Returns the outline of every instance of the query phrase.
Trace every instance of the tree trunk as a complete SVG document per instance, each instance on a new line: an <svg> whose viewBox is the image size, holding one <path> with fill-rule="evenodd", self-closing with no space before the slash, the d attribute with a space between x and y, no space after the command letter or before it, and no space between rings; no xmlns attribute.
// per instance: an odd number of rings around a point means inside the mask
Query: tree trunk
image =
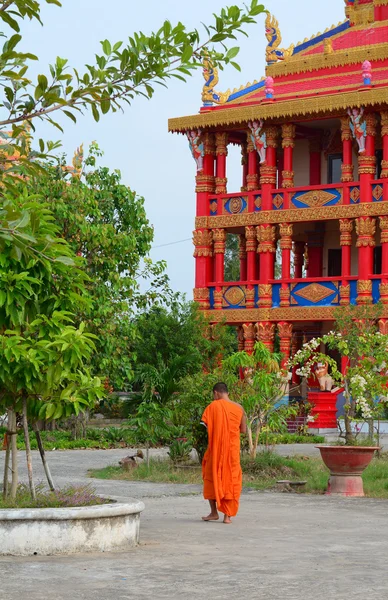
<svg viewBox="0 0 388 600"><path fill-rule="evenodd" d="M44 468L47 480L51 491L55 491L55 486L51 474L49 466L47 462L45 452L42 441L40 433L36 425L34 423L33 427L38 446L39 451Z"/></svg>
<svg viewBox="0 0 388 600"><path fill-rule="evenodd" d="M368 439L372 442L373 442L374 432L374 420L375 419L372 418L368 419Z"/></svg>
<svg viewBox="0 0 388 600"><path fill-rule="evenodd" d="M36 492L33 479L32 460L29 432L28 428L27 411L27 401L24 397L23 402L23 425L25 441L26 451L27 467L29 484L31 496L32 500L36 500Z"/></svg>
<svg viewBox="0 0 388 600"><path fill-rule="evenodd" d="M344 408L345 432L345 443L350 446L354 440L353 433L351 427L351 416L350 412L352 411L351 401L347 383L345 380L345 404Z"/></svg>
<svg viewBox="0 0 388 600"><path fill-rule="evenodd" d="M147 443L146 450L146 457L147 467L149 470L150 463L150 459L149 446Z"/></svg>
<svg viewBox="0 0 388 600"><path fill-rule="evenodd" d="M5 434L5 458L4 465L3 488L3 498L6 499L9 493L9 468L11 448L11 444L10 442L11 438L11 434L10 411L8 411L8 421L7 430Z"/></svg>
<svg viewBox="0 0 388 600"><path fill-rule="evenodd" d="M247 427L247 431L249 448L249 454L252 459L254 459L256 456L256 449L254 448L252 432L252 425L250 422Z"/></svg>
<svg viewBox="0 0 388 600"><path fill-rule="evenodd" d="M17 438L17 417L16 413L13 409L12 411L10 411L12 419L12 434L11 438L12 458L12 480L10 493L10 497L15 500L17 491L18 483L18 461Z"/></svg>

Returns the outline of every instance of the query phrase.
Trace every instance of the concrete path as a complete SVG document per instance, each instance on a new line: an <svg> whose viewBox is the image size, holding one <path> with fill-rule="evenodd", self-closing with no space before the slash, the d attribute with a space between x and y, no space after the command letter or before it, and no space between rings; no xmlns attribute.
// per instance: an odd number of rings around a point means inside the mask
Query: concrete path
<svg viewBox="0 0 388 600"><path fill-rule="evenodd" d="M368 499L331 499L324 496L301 496L292 494L246 493L242 497L240 514L231 527L219 523L203 523L198 519L207 510L197 486L183 486L92 480L98 491L124 500L129 497L143 497L146 507L142 517L140 547L125 553L60 557L0 558L0 600L67 600L71 598L82 600L305 600L383 600L387 597L388 575L386 564L388 553L388 502ZM85 482L86 468L113 464L126 454L126 450L112 451L70 451L49 453L53 474L59 483L74 481Z"/></svg>

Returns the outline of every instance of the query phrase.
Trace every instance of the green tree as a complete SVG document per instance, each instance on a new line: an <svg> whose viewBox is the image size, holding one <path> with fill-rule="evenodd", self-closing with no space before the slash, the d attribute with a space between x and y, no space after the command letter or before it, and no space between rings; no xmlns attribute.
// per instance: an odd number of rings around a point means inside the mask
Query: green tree
<svg viewBox="0 0 388 600"><path fill-rule="evenodd" d="M228 234L226 239L225 256L225 281L235 282L241 280L240 273L239 245L239 235Z"/></svg>

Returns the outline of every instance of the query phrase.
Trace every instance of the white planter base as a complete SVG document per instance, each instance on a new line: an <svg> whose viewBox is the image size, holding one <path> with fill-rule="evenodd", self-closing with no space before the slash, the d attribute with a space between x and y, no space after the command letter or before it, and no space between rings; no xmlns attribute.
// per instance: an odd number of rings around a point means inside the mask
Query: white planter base
<svg viewBox="0 0 388 600"><path fill-rule="evenodd" d="M126 504L109 504L86 507L38 509L0 509L0 555L43 555L66 554L86 552L105 552L115 550L124 550L137 544L139 540L140 522L140 514L144 509L144 503L137 501Z"/></svg>

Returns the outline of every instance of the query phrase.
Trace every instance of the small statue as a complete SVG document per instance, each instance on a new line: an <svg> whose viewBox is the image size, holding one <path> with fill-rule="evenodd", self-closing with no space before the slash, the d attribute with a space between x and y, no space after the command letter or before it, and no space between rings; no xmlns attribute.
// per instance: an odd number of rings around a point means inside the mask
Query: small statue
<svg viewBox="0 0 388 600"><path fill-rule="evenodd" d="M256 121L251 122L247 122L251 132L250 137L260 158L260 164L265 164L266 160L266 150L267 146L266 141L266 135L263 130L264 120Z"/></svg>
<svg viewBox="0 0 388 600"><path fill-rule="evenodd" d="M328 373L328 363L318 363L315 373L317 379L319 383L320 389L322 391L328 391L330 392L334 384L334 380Z"/></svg>
<svg viewBox="0 0 388 600"><path fill-rule="evenodd" d="M359 148L359 154L364 154L365 152L366 125L366 122L362 120L364 113L364 107L359 108L355 107L347 111L350 118L350 127L352 131L353 136L357 141Z"/></svg>
<svg viewBox="0 0 388 600"><path fill-rule="evenodd" d="M274 79L270 76L267 76L265 80L265 89L266 99L273 99L274 97L274 91L273 87L274 83Z"/></svg>
<svg viewBox="0 0 388 600"><path fill-rule="evenodd" d="M203 171L204 144L201 140L201 130L194 130L187 132L187 135L191 152L194 159L197 165L197 171L199 172Z"/></svg>
<svg viewBox="0 0 388 600"><path fill-rule="evenodd" d="M372 66L370 62L371 61L365 60L362 64L362 71L363 81L365 86L369 86L371 85L372 75Z"/></svg>

